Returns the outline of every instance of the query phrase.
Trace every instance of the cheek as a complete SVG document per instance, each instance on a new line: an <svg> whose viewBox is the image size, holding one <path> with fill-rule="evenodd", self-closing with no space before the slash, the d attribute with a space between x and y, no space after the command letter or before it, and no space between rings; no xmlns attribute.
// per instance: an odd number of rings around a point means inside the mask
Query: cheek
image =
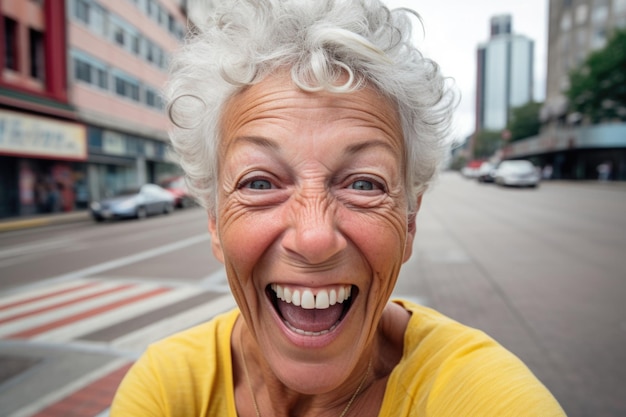
<svg viewBox="0 0 626 417"><path fill-rule="evenodd" d="M252 211L237 208L236 204L222 211L221 231L220 235L225 265L240 278L250 276L252 269L279 234L279 223L274 213L263 211Z"/></svg>
<svg viewBox="0 0 626 417"><path fill-rule="evenodd" d="M358 246L360 251L370 265L375 275L386 282L395 277L391 276L397 273L403 260L405 242L407 234L407 222L400 214L387 212L383 214L374 214L370 213L354 216L346 224L350 231L350 239Z"/></svg>

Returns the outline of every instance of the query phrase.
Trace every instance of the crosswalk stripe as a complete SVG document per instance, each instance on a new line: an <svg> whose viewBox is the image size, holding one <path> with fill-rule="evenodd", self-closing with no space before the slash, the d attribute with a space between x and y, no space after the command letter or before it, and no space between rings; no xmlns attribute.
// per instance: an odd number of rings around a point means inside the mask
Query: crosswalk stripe
<svg viewBox="0 0 626 417"><path fill-rule="evenodd" d="M101 289L97 292L72 298L68 300L63 300L53 304L41 307L28 311L23 312L1 319L0 320L0 324L16 320L51 311L57 309L80 303L109 294L117 293L135 286L132 284L126 284L106 289Z"/></svg>
<svg viewBox="0 0 626 417"><path fill-rule="evenodd" d="M35 336L33 340L51 342L62 342L77 339L86 334L92 333L117 323L123 323L124 321L136 316L165 307L171 304L188 298L198 293L197 289L193 287L177 288L165 293L111 310L79 321L71 325L58 328Z"/></svg>
<svg viewBox="0 0 626 417"><path fill-rule="evenodd" d="M58 291L52 291L48 294L45 294L20 301L21 302L11 303L14 306L5 310L0 309L0 320L4 320L9 317L48 307L52 305L88 295L95 294L107 289L120 286L119 282L90 281L74 288Z"/></svg>
<svg viewBox="0 0 626 417"><path fill-rule="evenodd" d="M7 338L28 338L65 325L71 324L83 319L100 314L118 307L128 304L166 292L171 290L168 288L157 288L150 291L119 300L99 307L94 308L72 316L67 317L35 327L15 333L9 334Z"/></svg>
<svg viewBox="0 0 626 417"><path fill-rule="evenodd" d="M114 302L124 297L142 294L149 290L160 287L154 285L144 286L136 285L125 289L122 293L107 294L98 298L56 309L45 314L22 318L2 325L0 327L0 338L22 330L37 327L62 319L80 314L87 310ZM114 286L127 285L123 282L119 282Z"/></svg>
<svg viewBox="0 0 626 417"><path fill-rule="evenodd" d="M87 285L97 285L97 282L92 282L81 279L79 280L62 282L45 287L41 287L27 292L20 292L10 295L3 295L0 299L0 311L13 308L23 304L25 304L61 294L77 290Z"/></svg>

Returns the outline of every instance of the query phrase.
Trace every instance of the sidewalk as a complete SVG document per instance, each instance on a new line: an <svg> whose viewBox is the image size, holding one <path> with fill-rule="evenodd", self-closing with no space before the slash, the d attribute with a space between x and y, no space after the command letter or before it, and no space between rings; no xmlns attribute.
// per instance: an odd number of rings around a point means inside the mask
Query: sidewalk
<svg viewBox="0 0 626 417"><path fill-rule="evenodd" d="M16 217L5 219L0 219L0 233L10 231L46 226L58 224L64 224L85 221L89 221L91 218L87 209L65 213L58 213L37 215L20 217Z"/></svg>

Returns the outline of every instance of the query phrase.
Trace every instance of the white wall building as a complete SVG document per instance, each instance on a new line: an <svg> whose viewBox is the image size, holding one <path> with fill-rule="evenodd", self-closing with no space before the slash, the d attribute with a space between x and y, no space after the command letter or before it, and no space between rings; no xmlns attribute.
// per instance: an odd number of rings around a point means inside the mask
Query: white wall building
<svg viewBox="0 0 626 417"><path fill-rule="evenodd" d="M489 40L478 47L477 58L476 130L503 130L509 121L511 109L525 104L533 100L533 84L534 42L525 36L511 33L511 18L508 14L491 18L491 36Z"/></svg>

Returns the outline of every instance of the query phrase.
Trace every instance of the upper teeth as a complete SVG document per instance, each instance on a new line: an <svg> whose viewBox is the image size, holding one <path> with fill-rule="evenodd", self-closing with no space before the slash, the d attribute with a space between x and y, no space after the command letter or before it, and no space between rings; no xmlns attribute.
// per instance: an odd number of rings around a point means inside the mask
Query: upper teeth
<svg viewBox="0 0 626 417"><path fill-rule="evenodd" d="M351 294L351 285L344 285L328 289L316 289L316 295L309 289L296 289L272 283L271 288L276 294L277 298L305 309L325 309L332 305L340 303L350 298Z"/></svg>

